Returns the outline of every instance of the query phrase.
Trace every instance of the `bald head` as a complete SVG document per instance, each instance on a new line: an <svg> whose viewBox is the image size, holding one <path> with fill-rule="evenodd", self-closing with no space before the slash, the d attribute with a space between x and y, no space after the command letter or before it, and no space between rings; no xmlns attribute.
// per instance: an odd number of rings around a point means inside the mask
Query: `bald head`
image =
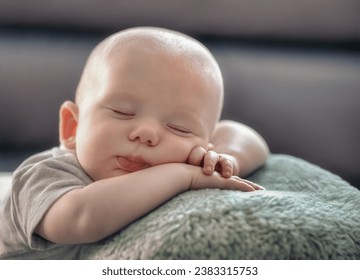
<svg viewBox="0 0 360 280"><path fill-rule="evenodd" d="M220 86L219 97L220 104L222 107L223 93L223 84L221 72L217 63L210 51L202 44L198 41L184 34L167 29L151 27L139 27L137 28L132 28L121 31L110 36L98 44L89 56L76 92L76 103L80 103L85 98L96 91L98 86L105 77L107 72L109 63L114 63L114 57L120 59L130 55L136 56L138 51L157 52L167 55L173 59L180 59L200 75L209 75L213 79L217 79Z"/></svg>

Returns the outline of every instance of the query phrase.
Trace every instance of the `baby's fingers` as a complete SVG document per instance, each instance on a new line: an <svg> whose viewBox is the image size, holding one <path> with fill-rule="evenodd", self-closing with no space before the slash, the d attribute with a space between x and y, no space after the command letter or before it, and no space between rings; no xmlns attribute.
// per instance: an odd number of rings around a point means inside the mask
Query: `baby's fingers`
<svg viewBox="0 0 360 280"><path fill-rule="evenodd" d="M216 152L212 151L207 151L204 157L204 161L203 170L204 174L209 175L211 175L215 170L216 164L217 164L219 159L219 155Z"/></svg>
<svg viewBox="0 0 360 280"><path fill-rule="evenodd" d="M230 178L238 181L241 182L242 185L247 185L249 188L250 186L252 190L265 190L265 188L255 183L245 179L240 178L237 176L233 176ZM244 187L246 188L248 187Z"/></svg>
<svg viewBox="0 0 360 280"><path fill-rule="evenodd" d="M221 173L222 176L226 178L230 178L233 174L234 170L234 166L232 161L228 158L222 155L219 155L219 158L217 166L219 167L219 170L216 170Z"/></svg>
<svg viewBox="0 0 360 280"><path fill-rule="evenodd" d="M216 171L209 175L204 174L201 168L197 167L192 167L188 166L193 169L193 173L189 188L190 189L194 189L215 188L233 190L248 192L259 190L263 190L264 188L248 180L242 179L237 176L232 176L229 178L224 178L221 174Z"/></svg>
<svg viewBox="0 0 360 280"><path fill-rule="evenodd" d="M224 189L235 190L245 192L250 192L255 191L255 188L247 182L236 176L232 176L231 178L222 178L223 181L221 186L219 186L220 189Z"/></svg>
<svg viewBox="0 0 360 280"><path fill-rule="evenodd" d="M199 146L196 146L190 153L190 154L187 160L187 163L196 166L201 166L201 164L204 158L205 153L206 155L206 151L203 147Z"/></svg>

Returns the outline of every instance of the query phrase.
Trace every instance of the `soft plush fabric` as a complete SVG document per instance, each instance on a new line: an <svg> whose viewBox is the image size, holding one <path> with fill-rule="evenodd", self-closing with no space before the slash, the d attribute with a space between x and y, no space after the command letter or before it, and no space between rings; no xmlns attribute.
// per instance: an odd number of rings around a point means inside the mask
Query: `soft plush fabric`
<svg viewBox="0 0 360 280"><path fill-rule="evenodd" d="M110 237L98 243L78 246L59 247L59 254L52 256L43 251L42 258L117 259L360 259L360 191L353 187L336 175L300 159L285 155L271 155L265 166L248 178L262 185L268 190L248 193L234 191L212 190L190 191L177 196L152 212ZM25 258L34 258L35 254L21 257ZM37 259L41 254L37 253Z"/></svg>
<svg viewBox="0 0 360 280"><path fill-rule="evenodd" d="M80 258L101 259L265 259L360 259L360 191L350 185L337 176L305 161L285 155L273 155L264 167L248 178L264 186L268 190L249 193L233 191L209 190L193 191L181 194L117 234L97 244L84 246L79 254Z"/></svg>

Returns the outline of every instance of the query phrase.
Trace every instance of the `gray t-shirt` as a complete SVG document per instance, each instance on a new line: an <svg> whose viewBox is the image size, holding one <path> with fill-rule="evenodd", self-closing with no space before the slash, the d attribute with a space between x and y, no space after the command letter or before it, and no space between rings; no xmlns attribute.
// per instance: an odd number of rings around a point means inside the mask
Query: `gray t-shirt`
<svg viewBox="0 0 360 280"><path fill-rule="evenodd" d="M85 173L71 151L57 147L50 150L34 155L23 162L14 173L11 187L0 206L0 259L24 258L58 258L73 258L71 254L75 252L76 245L60 245L52 243L33 233L36 227L48 209L60 196L73 189L86 186L92 182L91 178Z"/></svg>

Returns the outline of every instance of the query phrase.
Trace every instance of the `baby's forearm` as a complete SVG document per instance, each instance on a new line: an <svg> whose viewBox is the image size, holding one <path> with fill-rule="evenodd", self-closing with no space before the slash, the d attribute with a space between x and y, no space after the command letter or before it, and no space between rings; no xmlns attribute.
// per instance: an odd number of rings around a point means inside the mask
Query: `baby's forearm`
<svg viewBox="0 0 360 280"><path fill-rule="evenodd" d="M242 177L246 176L262 165L265 161L269 153L269 148L264 140L256 131L245 125L231 121L220 121L216 128L212 140L214 147L214 152L226 154L234 157L236 161L234 168L234 174L238 175Z"/></svg>
<svg viewBox="0 0 360 280"><path fill-rule="evenodd" d="M88 186L81 189L77 189L66 194L53 204L37 228L37 233L49 240L56 243L85 243L97 241L111 234L127 225L160 205L176 195L188 189L191 183L192 174L190 168L194 168L184 164L174 164L161 165L125 175L108 179L97 181Z"/></svg>
<svg viewBox="0 0 360 280"><path fill-rule="evenodd" d="M208 175L203 174L201 167L183 163L167 163L117 177L97 181L83 188L78 188L68 192L58 199L50 208L44 216L35 230L35 232L44 238L55 243L64 243L69 244L94 242L100 240L121 229L162 204L176 195L189 189L217 188L244 191L250 191L259 190L263 188L251 182L236 177L224 178L218 172Z"/></svg>

